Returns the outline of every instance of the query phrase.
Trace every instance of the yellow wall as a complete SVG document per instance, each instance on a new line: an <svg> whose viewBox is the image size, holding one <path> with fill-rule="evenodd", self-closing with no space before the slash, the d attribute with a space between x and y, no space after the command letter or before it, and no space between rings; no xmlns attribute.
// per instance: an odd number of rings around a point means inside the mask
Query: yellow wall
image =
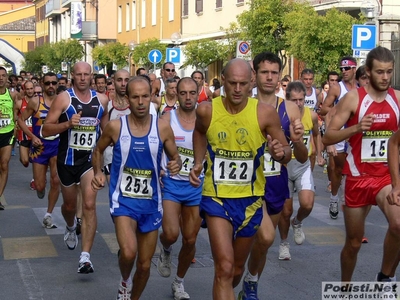
<svg viewBox="0 0 400 300"><path fill-rule="evenodd" d="M174 0L174 20L169 22L169 0L156 0L156 25L152 25L152 0L146 0L146 14L145 27L143 27L142 16L142 8L143 0L136 0L136 29L132 30L130 25L130 30L126 31L126 11L127 3L130 3L130 10L132 10L132 1L121 0L117 0L117 10L120 5L122 9L122 30L119 34L117 31L117 40L122 43L128 44L132 40L139 43L152 38L156 38L160 40L170 40L172 33L181 31L181 0ZM131 18L130 23L133 22Z"/></svg>
<svg viewBox="0 0 400 300"><path fill-rule="evenodd" d="M98 39L110 39L115 40L117 33L117 0L109 0L107 1L99 1L98 20L99 20L98 25Z"/></svg>
<svg viewBox="0 0 400 300"><path fill-rule="evenodd" d="M0 37L2 39L6 41L21 52L28 52L28 42L35 42L35 31L2 31ZM16 21L30 17L35 16L35 5L29 5L6 13L0 14L0 25L11 23Z"/></svg>
<svg viewBox="0 0 400 300"><path fill-rule="evenodd" d="M8 24L9 23L29 17L34 16L35 16L35 5L31 5L21 8L17 9L0 14L0 25Z"/></svg>
<svg viewBox="0 0 400 300"><path fill-rule="evenodd" d="M0 5L0 13L7 12L11 12L11 11L28 5L27 4L26 2L1 2Z"/></svg>
<svg viewBox="0 0 400 300"><path fill-rule="evenodd" d="M34 2L36 6L35 12L36 14L36 44L39 46L46 42L47 42L48 38L49 30L49 22L47 18L45 18L45 7L46 1L44 0L36 0Z"/></svg>
<svg viewBox="0 0 400 300"><path fill-rule="evenodd" d="M28 42L35 42L35 36L34 32L30 33L22 34L19 32L13 31L8 33L6 32L1 32L1 39L5 40L6 41L21 52L27 52L28 50Z"/></svg>

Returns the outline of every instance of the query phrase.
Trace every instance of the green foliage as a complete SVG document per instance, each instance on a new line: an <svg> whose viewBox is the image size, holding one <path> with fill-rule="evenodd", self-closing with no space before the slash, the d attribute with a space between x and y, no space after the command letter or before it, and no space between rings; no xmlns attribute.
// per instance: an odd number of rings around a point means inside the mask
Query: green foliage
<svg viewBox="0 0 400 300"><path fill-rule="evenodd" d="M333 8L327 11L326 15L318 15L314 10L311 12L305 9L290 12L285 16L286 38L292 43L288 44L287 51L298 59L306 63L306 66L313 69L319 75L317 79L321 78L326 78L326 74L330 71L338 71L338 63L340 58L347 55L352 55L351 44L352 25L363 22L342 11Z"/></svg>
<svg viewBox="0 0 400 300"><path fill-rule="evenodd" d="M227 41L225 52L226 54L226 60L228 60L234 58L236 54L237 42L242 40L246 40L243 30L240 28L239 24L235 22L231 22L228 28L219 28L222 30L226 33L225 37Z"/></svg>
<svg viewBox="0 0 400 300"><path fill-rule="evenodd" d="M35 74L42 74L42 66L44 65L48 66L49 70L57 73L61 72L61 63L66 62L72 64L82 59L83 53L83 47L78 40L72 39L67 40L63 40L59 42L50 44L45 44L41 46L37 47L32 51L30 51L25 54L25 58L24 69L31 72Z"/></svg>
<svg viewBox="0 0 400 300"><path fill-rule="evenodd" d="M153 63L149 61L148 56L148 55L150 51L155 49L159 50L162 54L162 59L159 64L156 65L156 68L158 68L162 66L162 65L165 61L165 56L167 45L162 43L156 38L153 38L141 43L134 48L132 58L133 56L133 61L139 66L143 67L149 70L149 69L153 69L154 67Z"/></svg>
<svg viewBox="0 0 400 300"><path fill-rule="evenodd" d="M226 51L226 47L219 42L214 40L204 39L199 40L195 40L188 42L183 50L186 59L181 68L184 68L188 66L192 66L198 69L204 70L207 66L214 62L218 60L223 60L227 58Z"/></svg>
<svg viewBox="0 0 400 300"><path fill-rule="evenodd" d="M250 9L244 12L237 17L240 27L243 31L247 41L251 42L251 47L252 55L254 56L263 51L269 51L278 54L282 59L283 65L286 65L287 58L284 50L291 44L285 35L285 29L284 19L287 14L306 6L309 10L313 10L308 4L298 3L298 1L290 0L253 0L250 4ZM308 19L303 19L304 24L308 23Z"/></svg>
<svg viewBox="0 0 400 300"><path fill-rule="evenodd" d="M96 61L98 66L109 66L116 63L118 69L121 69L127 65L127 60L129 53L129 49L126 45L119 42L114 42L112 43L108 43L102 46L95 47L92 51L92 58Z"/></svg>

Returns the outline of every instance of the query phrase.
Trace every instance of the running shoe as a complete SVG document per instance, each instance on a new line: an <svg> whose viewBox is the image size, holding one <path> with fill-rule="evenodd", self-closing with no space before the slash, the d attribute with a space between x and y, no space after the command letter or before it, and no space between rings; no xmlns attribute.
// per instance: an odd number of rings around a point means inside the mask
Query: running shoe
<svg viewBox="0 0 400 300"><path fill-rule="evenodd" d="M36 188L34 179L32 179L30 183L30 189L32 190L36 190Z"/></svg>
<svg viewBox="0 0 400 300"><path fill-rule="evenodd" d="M70 231L67 226L65 231L64 238L64 242L68 248L68 249L73 250L77 247L78 243L78 238L76 234L76 230L74 230Z"/></svg>
<svg viewBox="0 0 400 300"><path fill-rule="evenodd" d="M39 199L43 199L45 196L45 191L46 193L45 189L42 191L36 190L37 194L37 196Z"/></svg>
<svg viewBox="0 0 400 300"><path fill-rule="evenodd" d="M115 299L120 300L130 300L131 298L132 283L126 283L121 280L123 279L121 279L118 290L117 298Z"/></svg>
<svg viewBox="0 0 400 300"><path fill-rule="evenodd" d="M368 241L367 237L364 236L362 239L362 243L368 243Z"/></svg>
<svg viewBox="0 0 400 300"><path fill-rule="evenodd" d="M300 245L304 242L305 238L305 235L302 229L302 223L296 224L298 225L293 224L294 218L291 221L292 228L294 233L294 240L296 243L296 244Z"/></svg>
<svg viewBox="0 0 400 300"><path fill-rule="evenodd" d="M52 217L49 215L48 215L43 218L43 227L47 229L53 229L58 227L52 222Z"/></svg>
<svg viewBox="0 0 400 300"><path fill-rule="evenodd" d="M238 299L243 300L258 300L257 291L258 282L250 281L243 280L242 290L239 294L239 295Z"/></svg>
<svg viewBox="0 0 400 300"><path fill-rule="evenodd" d="M157 261L157 270L159 274L163 277L169 277L171 274L171 252L173 251L165 251L163 246L161 246L160 254Z"/></svg>
<svg viewBox="0 0 400 300"><path fill-rule="evenodd" d="M182 282L180 283L178 283L175 279L172 283L171 287L172 291L172 294L174 298L174 300L189 300L190 298L189 294L188 293L184 291L184 286Z"/></svg>
<svg viewBox="0 0 400 300"><path fill-rule="evenodd" d="M88 255L81 255L81 257L79 263L78 271L76 272L83 274L87 274L95 272L92 264Z"/></svg>
<svg viewBox="0 0 400 300"><path fill-rule="evenodd" d="M281 242L279 246L279 260L291 260L291 259L290 250L289 252L290 247L289 242Z"/></svg>
<svg viewBox="0 0 400 300"><path fill-rule="evenodd" d="M82 234L81 233L82 219L80 218L76 218L77 222L76 229L76 234L78 235Z"/></svg>
<svg viewBox="0 0 400 300"><path fill-rule="evenodd" d="M331 219L337 219L338 217L338 212L339 214L338 207L338 201L331 201L329 207L329 214Z"/></svg>

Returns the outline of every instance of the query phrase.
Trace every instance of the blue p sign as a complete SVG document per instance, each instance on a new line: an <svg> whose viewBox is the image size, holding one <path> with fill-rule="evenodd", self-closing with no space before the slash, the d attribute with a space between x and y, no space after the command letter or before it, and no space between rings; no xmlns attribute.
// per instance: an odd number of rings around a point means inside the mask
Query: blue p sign
<svg viewBox="0 0 400 300"><path fill-rule="evenodd" d="M352 49L355 50L371 50L376 47L376 26L374 25L353 25L352 30Z"/></svg>
<svg viewBox="0 0 400 300"><path fill-rule="evenodd" d="M167 48L166 51L166 61L169 62L176 64L180 64L180 60L181 60L180 56L181 53L180 48Z"/></svg>

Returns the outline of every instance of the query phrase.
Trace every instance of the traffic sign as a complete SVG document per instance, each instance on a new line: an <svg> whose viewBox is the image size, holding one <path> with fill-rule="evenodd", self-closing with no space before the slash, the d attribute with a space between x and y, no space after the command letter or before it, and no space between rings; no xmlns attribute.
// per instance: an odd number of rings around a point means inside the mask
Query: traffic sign
<svg viewBox="0 0 400 300"><path fill-rule="evenodd" d="M369 52L370 51L360 50L353 50L353 57L356 58L366 58Z"/></svg>
<svg viewBox="0 0 400 300"><path fill-rule="evenodd" d="M160 62L162 58L162 53L158 50L156 49L151 50L148 54L148 58L151 63L156 64Z"/></svg>
<svg viewBox="0 0 400 300"><path fill-rule="evenodd" d="M376 30L376 26L374 25L353 25L352 30L352 49L355 50L371 50L376 47L376 36L377 38Z"/></svg>
<svg viewBox="0 0 400 300"><path fill-rule="evenodd" d="M238 41L237 44L236 54L236 58L240 58L248 60L252 59L251 58L251 49L250 44L246 41Z"/></svg>
<svg viewBox="0 0 400 300"><path fill-rule="evenodd" d="M180 64L181 62L181 49L179 48L167 48L166 51L166 61L169 62L176 64Z"/></svg>
<svg viewBox="0 0 400 300"><path fill-rule="evenodd" d="M47 73L48 71L48 66L44 65L42 67L42 73Z"/></svg>

